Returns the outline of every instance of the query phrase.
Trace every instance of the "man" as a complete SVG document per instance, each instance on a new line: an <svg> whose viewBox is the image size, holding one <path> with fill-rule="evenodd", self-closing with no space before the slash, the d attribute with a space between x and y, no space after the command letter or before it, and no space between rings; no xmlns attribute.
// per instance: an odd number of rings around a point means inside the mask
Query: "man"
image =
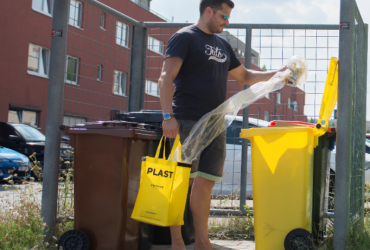
<svg viewBox="0 0 370 250"><path fill-rule="evenodd" d="M168 43L161 75L159 81L160 99L164 115L163 128L164 137L175 138L179 133L181 142L185 140L194 124L204 115L216 108L226 100L228 74L243 84L253 85L258 82L269 80L276 72L263 72L250 70L241 65L229 43L214 33L221 33L225 26L229 24L229 19L234 3L230 0L200 0L200 18L196 24L183 28L173 35ZM208 220L210 208L210 198L212 189L216 181L222 181L223 167L226 154L226 134L224 133L216 138L202 153L198 160L192 163L190 185L194 181L191 193L190 204L194 219L195 237L195 245L194 250L206 250L217 249L210 242L208 235ZM186 250L181 234L181 227L171 227L172 250Z"/></svg>

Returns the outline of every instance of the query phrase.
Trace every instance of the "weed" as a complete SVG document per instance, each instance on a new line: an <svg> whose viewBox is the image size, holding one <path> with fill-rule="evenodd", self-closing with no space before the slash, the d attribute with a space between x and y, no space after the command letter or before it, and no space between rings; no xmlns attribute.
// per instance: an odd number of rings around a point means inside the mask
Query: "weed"
<svg viewBox="0 0 370 250"><path fill-rule="evenodd" d="M247 214L244 216L227 216L223 217L211 218L208 229L209 236L213 239L227 239L231 240L246 239L253 239L254 235L254 229L253 220L251 214L250 208L246 206Z"/></svg>
<svg viewBox="0 0 370 250"><path fill-rule="evenodd" d="M35 153L30 156L31 164L31 170L40 181L36 183L33 177L23 180L22 185L14 182L17 176L13 175L5 179L9 184L4 185L5 190L4 194L0 198L5 204L0 213L0 249L4 250L13 249L50 249L57 241L62 234L67 231L73 229L73 221L68 220L68 216L74 215L73 184L73 161L64 162L67 166L67 170L61 172L58 196L58 217L61 218L57 223L55 228L49 228L43 221L41 214L41 200L43 172L39 161L37 161ZM50 230L52 236L49 242L44 242L46 233ZM70 152L70 159L73 153L74 152Z"/></svg>

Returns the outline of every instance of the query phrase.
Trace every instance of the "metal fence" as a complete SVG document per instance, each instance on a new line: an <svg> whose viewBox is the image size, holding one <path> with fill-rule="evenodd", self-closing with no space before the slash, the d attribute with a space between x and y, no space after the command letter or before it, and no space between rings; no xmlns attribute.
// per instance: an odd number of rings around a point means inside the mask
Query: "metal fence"
<svg viewBox="0 0 370 250"><path fill-rule="evenodd" d="M355 223L359 222L360 225L363 225L364 209L364 201L365 169L365 154L366 150L364 149L365 139L364 135L366 131L366 105L367 79L367 49L368 31L367 24L364 24L360 14L357 8L355 8L355 19L356 21L354 39L354 52L353 56L354 64L354 87L353 94L354 98L353 107L353 132L352 137L353 143L352 158L351 189L350 212L352 221Z"/></svg>
<svg viewBox="0 0 370 250"><path fill-rule="evenodd" d="M60 2L55 4L60 10L61 18L57 22L58 11L54 11L53 30L68 30L67 37L52 37L52 51L57 42L66 49L51 54L51 64L50 75L57 71L62 72L64 80L50 77L50 86L58 83L64 85L63 105L50 106L51 98L48 102L48 111L53 113L53 118L47 118L48 121L59 116L64 118L48 123L46 134L58 133L57 124L73 125L77 123L113 119L115 114L130 111L137 111L141 109L161 110L159 99L158 82L162 67L167 43L170 37L179 29L190 24L139 22L95 0L83 0L82 4L72 0L67 12ZM292 120L316 122L319 114L330 57L340 57L339 50L347 50L340 47L340 33L338 25L314 25L230 24L221 35L230 42L239 60L248 68L259 70L275 70L285 65L292 55L301 55L307 59L310 72L306 84L301 88L286 87L265 97L239 113L239 118L228 128L227 149L223 181L215 184L212 214L236 214L245 213L244 207L246 200L252 198L251 167L247 141L239 138L240 129L252 126L266 126L266 121L277 120ZM339 117L353 114L353 132L349 135L353 142L352 155L353 159L351 181L347 191L351 191L350 205L344 194L338 193L336 197L348 202L353 220L361 221L363 217L364 145L366 102L367 25L362 22L361 17L357 11L357 19L354 51L351 55L354 61L355 77L353 92L356 96L353 108L338 110ZM43 216L48 225L53 225L55 193L43 192ZM229 77L227 98L244 89L243 85ZM54 171L46 169L45 174L45 189L57 186ZM55 166L54 155L45 151L45 165ZM336 149L338 154L352 148L348 146ZM56 93L61 90L49 88L49 97ZM328 125L336 127L336 121L333 116ZM334 167L335 162L331 162L332 173L339 170ZM342 230L348 232L349 225L342 225ZM47 144L49 152L57 149ZM67 16L69 27L63 22ZM340 71L350 70L341 66ZM229 202L220 201L229 197ZM346 132L339 129L338 134ZM330 187L329 191L334 191L334 187ZM60 60L54 60L57 55Z"/></svg>

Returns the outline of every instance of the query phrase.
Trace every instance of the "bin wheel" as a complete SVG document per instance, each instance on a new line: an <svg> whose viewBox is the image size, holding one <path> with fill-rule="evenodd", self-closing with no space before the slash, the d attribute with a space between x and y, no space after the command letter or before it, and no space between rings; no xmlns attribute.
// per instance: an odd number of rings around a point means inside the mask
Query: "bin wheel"
<svg viewBox="0 0 370 250"><path fill-rule="evenodd" d="M59 250L61 246L63 250L88 250L90 245L90 243L89 239L86 234L82 231L78 230L70 230L63 234L59 240L58 244L58 248Z"/></svg>
<svg viewBox="0 0 370 250"><path fill-rule="evenodd" d="M295 229L288 233L288 234L285 239L284 244L285 250L307 250L312 249L313 244L312 243L312 238L311 233L304 229Z"/></svg>

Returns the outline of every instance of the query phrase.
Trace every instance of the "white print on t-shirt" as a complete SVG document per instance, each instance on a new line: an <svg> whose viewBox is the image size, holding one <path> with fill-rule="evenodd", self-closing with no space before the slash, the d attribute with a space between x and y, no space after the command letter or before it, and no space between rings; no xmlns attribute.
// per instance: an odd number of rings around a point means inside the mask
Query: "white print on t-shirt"
<svg viewBox="0 0 370 250"><path fill-rule="evenodd" d="M210 56L208 60L214 60L221 63L225 62L227 59L227 57L225 53L224 55L218 47L215 48L207 44L205 47L206 47L206 49L205 54Z"/></svg>

